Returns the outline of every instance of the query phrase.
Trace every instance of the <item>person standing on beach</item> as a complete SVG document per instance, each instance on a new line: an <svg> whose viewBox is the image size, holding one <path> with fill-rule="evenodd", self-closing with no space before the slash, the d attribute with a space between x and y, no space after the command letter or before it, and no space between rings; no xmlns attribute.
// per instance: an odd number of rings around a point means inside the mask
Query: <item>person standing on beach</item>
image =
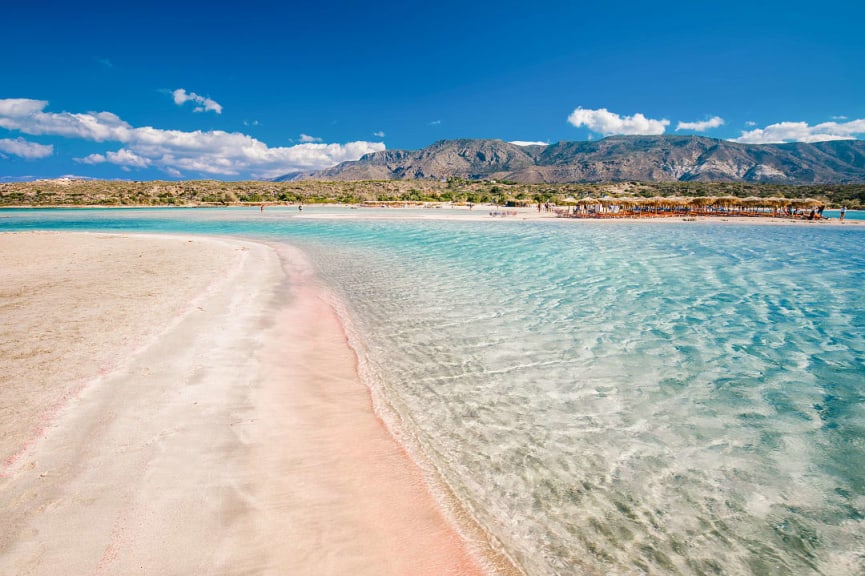
<svg viewBox="0 0 865 576"><path fill-rule="evenodd" d="M842 206L840 210L840 221L843 222L846 214L846 206Z"/></svg>

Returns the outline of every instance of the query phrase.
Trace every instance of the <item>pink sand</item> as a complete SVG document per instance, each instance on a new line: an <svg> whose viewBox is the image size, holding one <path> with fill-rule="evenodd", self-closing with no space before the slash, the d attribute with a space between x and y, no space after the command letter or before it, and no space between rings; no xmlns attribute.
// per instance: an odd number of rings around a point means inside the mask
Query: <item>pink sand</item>
<svg viewBox="0 0 865 576"><path fill-rule="evenodd" d="M229 266L198 271L209 291L179 317L149 331L159 336L100 376L97 364L79 393L68 399L0 479L0 574L123 574L472 575L515 572L503 562L486 570L487 543L480 537L469 546L439 508L429 490L424 475L375 414L369 391L357 376L356 361L337 316L298 253L286 249L282 261L273 248L250 242L218 241L239 256ZM92 268L97 277L110 284L117 273L110 260ZM68 305L93 310L99 307L84 294ZM61 234L60 242L76 242L76 234ZM172 274L162 274L161 281L171 286ZM147 306L129 315L151 314ZM184 240L177 240L177 250L184 250Z"/></svg>

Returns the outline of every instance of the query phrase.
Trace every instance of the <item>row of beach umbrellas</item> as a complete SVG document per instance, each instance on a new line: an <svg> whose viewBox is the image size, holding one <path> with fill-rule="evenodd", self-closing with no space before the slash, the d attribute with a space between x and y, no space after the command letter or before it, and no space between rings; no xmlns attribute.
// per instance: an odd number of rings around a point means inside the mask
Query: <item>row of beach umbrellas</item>
<svg viewBox="0 0 865 576"><path fill-rule="evenodd" d="M722 208L726 209L737 208L754 210L761 209L804 209L817 208L826 204L822 200L811 198L795 198L769 197L764 198L752 197L743 198L731 196L712 197L708 196L690 197L673 196L665 197L614 197L607 196L598 198L589 197L577 199L568 198L562 203L583 206L599 205L604 207L617 206L626 209L638 207L663 208L686 208L693 209Z"/></svg>

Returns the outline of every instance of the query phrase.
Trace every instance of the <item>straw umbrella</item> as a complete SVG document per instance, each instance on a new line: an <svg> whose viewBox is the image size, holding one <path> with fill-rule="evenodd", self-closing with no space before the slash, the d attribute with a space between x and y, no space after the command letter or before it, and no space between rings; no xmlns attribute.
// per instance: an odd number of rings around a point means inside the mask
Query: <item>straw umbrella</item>
<svg viewBox="0 0 865 576"><path fill-rule="evenodd" d="M617 206L619 202L617 198L606 195L598 200L603 209L603 212L608 213L614 212L610 209L614 206Z"/></svg>
<svg viewBox="0 0 865 576"><path fill-rule="evenodd" d="M646 206L653 208L653 214L656 215L658 214L658 210L661 205L663 205L665 198L658 196L652 196L654 197L647 198L644 202Z"/></svg>
<svg viewBox="0 0 865 576"><path fill-rule="evenodd" d="M597 205L599 201L595 198L589 197L585 197L576 201L576 204L581 207L581 211L587 211L587 207L591 205Z"/></svg>
<svg viewBox="0 0 865 576"><path fill-rule="evenodd" d="M715 197L703 196L690 198L690 205L694 208L699 212L705 212L706 208L712 205L715 200Z"/></svg>
<svg viewBox="0 0 865 576"><path fill-rule="evenodd" d="M741 206L741 199L737 197L733 196L724 196L720 197L716 197L714 200L713 205L720 208L721 207L728 209L734 206Z"/></svg>
<svg viewBox="0 0 865 576"><path fill-rule="evenodd" d="M806 198L804 199L799 198L790 200L790 205L796 208L808 209L809 208L815 208L825 204L823 201L812 198Z"/></svg>
<svg viewBox="0 0 865 576"><path fill-rule="evenodd" d="M741 200L741 204L744 208L748 208L752 212L756 212L756 209L763 206L763 199L757 197L751 196Z"/></svg>
<svg viewBox="0 0 865 576"><path fill-rule="evenodd" d="M688 198L681 196L672 196L666 198L667 206L675 211L675 209L680 208L690 208L690 201Z"/></svg>
<svg viewBox="0 0 865 576"><path fill-rule="evenodd" d="M623 197L618 199L621 206L632 214L633 214L633 208L642 205L645 199L636 197Z"/></svg>
<svg viewBox="0 0 865 576"><path fill-rule="evenodd" d="M764 199L765 204L773 210L773 215L777 216L778 210L783 208L788 205L789 201L787 198L777 197L769 197Z"/></svg>

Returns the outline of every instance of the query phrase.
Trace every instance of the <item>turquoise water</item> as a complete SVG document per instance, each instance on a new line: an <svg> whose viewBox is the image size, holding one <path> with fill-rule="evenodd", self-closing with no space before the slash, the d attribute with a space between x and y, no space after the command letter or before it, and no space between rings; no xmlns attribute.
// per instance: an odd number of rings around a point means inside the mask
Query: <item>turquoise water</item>
<svg viewBox="0 0 865 576"><path fill-rule="evenodd" d="M847 210L845 216L845 220L865 220L865 211L861 210ZM837 219L840 214L840 210L825 210L824 213L824 217L828 218Z"/></svg>
<svg viewBox="0 0 865 576"><path fill-rule="evenodd" d="M528 574L865 574L865 251L865 229L853 227L550 221L351 220L349 210L310 209L301 217L289 210L271 210L263 216L251 210L104 210L0 211L0 229L68 229L232 234L291 243L303 249L348 308L360 347L365 375L401 416L405 428L465 505Z"/></svg>

